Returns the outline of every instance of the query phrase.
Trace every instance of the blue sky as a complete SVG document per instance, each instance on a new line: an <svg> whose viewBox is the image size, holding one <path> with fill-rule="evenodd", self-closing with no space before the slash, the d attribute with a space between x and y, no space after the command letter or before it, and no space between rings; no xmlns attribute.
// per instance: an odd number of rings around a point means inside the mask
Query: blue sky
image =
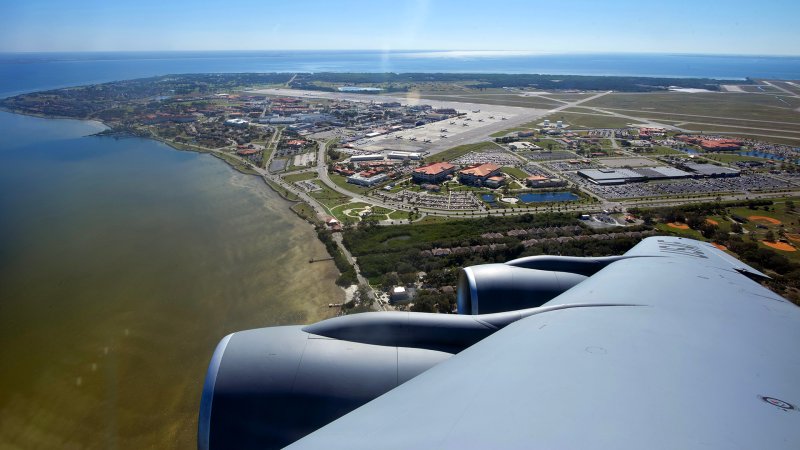
<svg viewBox="0 0 800 450"><path fill-rule="evenodd" d="M368 1L268 0L140 0L135 2L106 0L10 0L0 3L0 52L34 51L236 50L330 49L513 50L552 53L591 52L636 52L800 55L800 2L779 0L763 2L733 0L723 1L643 1L579 0L575 1L459 0Z"/></svg>

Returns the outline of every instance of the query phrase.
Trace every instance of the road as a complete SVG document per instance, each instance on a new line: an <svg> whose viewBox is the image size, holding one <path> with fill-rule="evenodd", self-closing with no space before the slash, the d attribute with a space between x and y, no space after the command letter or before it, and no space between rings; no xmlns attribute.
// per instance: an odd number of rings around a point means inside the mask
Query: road
<svg viewBox="0 0 800 450"><path fill-rule="evenodd" d="M495 122L473 127L457 136L437 142L427 148L432 154L459 145L485 141L495 132L520 126L607 95L613 91L604 91L588 97L571 101L555 100L561 104L557 107L547 110L517 107L508 107L498 114L508 113L515 116L507 120ZM389 209L402 210L413 210L415 205L386 202L342 188L332 181L328 173L326 161L326 144L321 141L315 169L318 178L331 189L356 201ZM392 101L409 102L409 98L389 96L365 96L356 94L294 90L295 89L270 89L256 92L272 95L331 98L361 102L370 101L387 102ZM595 205L577 204L569 204L561 205L560 210L567 211L614 209L623 209L625 205L676 205L682 203L671 199L659 199L643 201L603 201ZM417 208L424 215L430 215L450 217L478 217L493 214L520 214L552 210L548 207L493 209L485 212L449 211L424 208ZM465 110L498 108L494 105L440 101L429 101L417 98L410 101L430 103L434 107L445 107ZM621 117L632 121L670 128L677 128L648 119L623 114L602 108L581 106L599 115ZM317 211L328 214L327 210L313 199L311 203ZM787 193L750 195L750 198L783 196ZM721 195L722 200L739 200L744 197L740 195ZM616 140L612 139L612 146L618 148ZM716 199L717 195L709 195L708 200ZM311 198L306 193L300 198ZM297 193L296 188L290 191ZM300 172L310 171L306 169Z"/></svg>

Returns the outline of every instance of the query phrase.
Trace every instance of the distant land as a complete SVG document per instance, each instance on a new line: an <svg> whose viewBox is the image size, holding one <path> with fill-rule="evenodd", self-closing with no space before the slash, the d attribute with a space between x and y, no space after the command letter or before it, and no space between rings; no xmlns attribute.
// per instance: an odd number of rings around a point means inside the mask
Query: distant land
<svg viewBox="0 0 800 450"><path fill-rule="evenodd" d="M398 51L223 51L28 53L0 53L0 97L56 88L178 73L263 73L278 72L301 73L343 72L378 73L492 73L515 74L564 74L568 75L735 79L756 78L791 80L800 80L800 57L667 54L542 54L497 52Z"/></svg>
<svg viewBox="0 0 800 450"><path fill-rule="evenodd" d="M449 65L440 60L403 74L390 65L376 69L375 52L363 55L363 67L308 62L318 56L273 56L268 70L259 70L266 56L154 58L138 55L76 58L31 56L0 64L0 108L31 116L76 118L84 121L47 120L0 112L3 145L1 209L15 220L1 222L9 269L2 271L10 300L0 328L8 338L8 359L18 362L2 378L19 389L0 396L10 418L0 429L0 438L20 447L39 448L44 440L90 446L118 437L105 432L111 421L119 430L123 447L187 447L194 444L200 380L180 374L200 374L215 339L235 329L304 322L328 315L378 310L454 312L458 268L540 254L595 256L621 254L647 235L674 235L705 240L772 276L769 287L800 305L800 126L800 83L733 69L730 76L661 77L503 73L503 60L476 59ZM203 155L165 150L163 145L126 135L150 137L177 148L210 154L251 177L238 175ZM492 69L491 73L447 72L448 68L469 63ZM95 401L113 386L116 401L101 409ZM108 137L85 137L102 129L97 120L109 126ZM431 178L416 182L413 175L423 167ZM408 288L409 297L393 298L395 287ZM478 184L479 167L496 166ZM288 207L312 226L289 215Z"/></svg>

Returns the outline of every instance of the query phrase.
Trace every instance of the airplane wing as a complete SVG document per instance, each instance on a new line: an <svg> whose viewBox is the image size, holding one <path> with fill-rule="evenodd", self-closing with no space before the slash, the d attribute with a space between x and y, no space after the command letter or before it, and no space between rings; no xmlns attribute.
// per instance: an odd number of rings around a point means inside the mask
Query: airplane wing
<svg viewBox="0 0 800 450"><path fill-rule="evenodd" d="M621 258L608 262L594 274L546 303L543 311L517 320L417 376L292 444L291 449L525 448L530 449L800 449L800 324L800 309L752 280L765 275L705 243L682 238L655 237L646 239ZM576 303L589 307L558 307Z"/></svg>

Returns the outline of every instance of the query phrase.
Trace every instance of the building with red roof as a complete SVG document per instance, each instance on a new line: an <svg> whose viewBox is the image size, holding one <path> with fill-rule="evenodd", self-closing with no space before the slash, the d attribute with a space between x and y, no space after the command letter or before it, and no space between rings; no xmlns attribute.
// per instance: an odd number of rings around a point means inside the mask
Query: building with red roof
<svg viewBox="0 0 800 450"><path fill-rule="evenodd" d="M466 168L459 172L459 180L464 184L480 186L484 185L489 178L500 174L500 166L490 163L485 163Z"/></svg>
<svg viewBox="0 0 800 450"><path fill-rule="evenodd" d="M504 176L491 176L493 177L488 177L485 182L485 186L492 188L496 188L500 186L505 183L506 179Z"/></svg>
<svg viewBox="0 0 800 450"><path fill-rule="evenodd" d="M739 150L742 146L742 142L734 139L702 139L699 144L702 149L709 151Z"/></svg>
<svg viewBox="0 0 800 450"><path fill-rule="evenodd" d="M415 182L438 183L442 182L449 176L453 174L455 170L455 166L453 164L445 162L431 164L414 169L412 173L412 177Z"/></svg>

